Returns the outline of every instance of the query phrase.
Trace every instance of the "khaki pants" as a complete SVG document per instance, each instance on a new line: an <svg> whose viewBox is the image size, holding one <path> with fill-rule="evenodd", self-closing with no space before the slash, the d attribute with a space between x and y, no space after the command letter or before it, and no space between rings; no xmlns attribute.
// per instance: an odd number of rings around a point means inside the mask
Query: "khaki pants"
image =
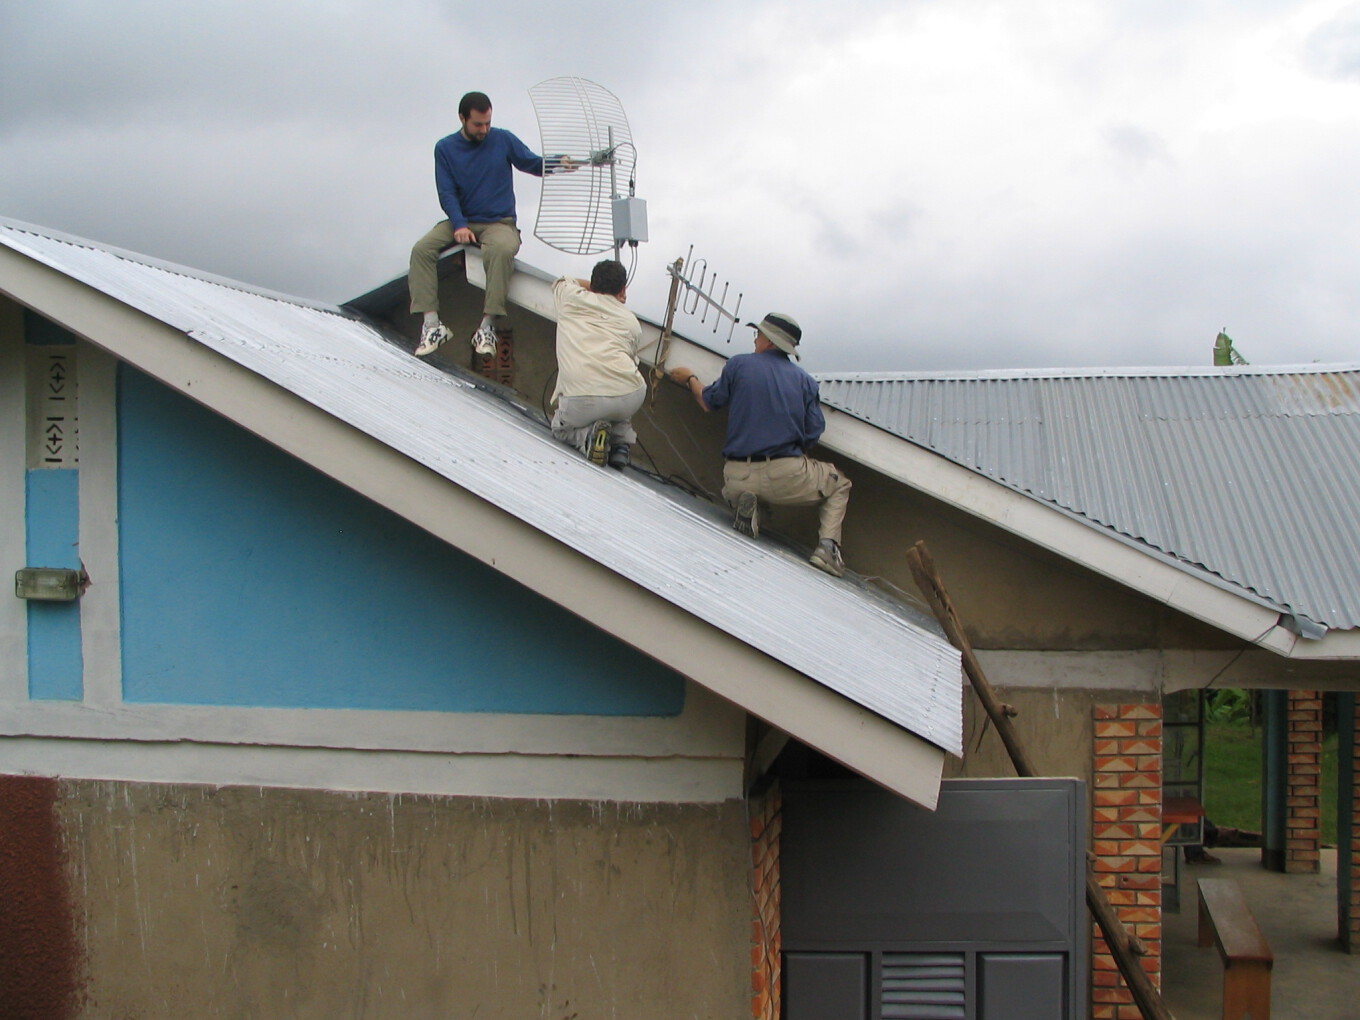
<svg viewBox="0 0 1360 1020"><path fill-rule="evenodd" d="M832 539L840 545L842 528L852 484L834 465L802 456L755 462L730 460L725 463L722 496L730 504L735 505L742 492L752 492L767 504L797 506L820 505L819 539Z"/></svg>
<svg viewBox="0 0 1360 1020"><path fill-rule="evenodd" d="M484 315L506 316L506 298L515 256L521 248L521 236L512 218L488 223L472 223L468 225L481 247L486 279ZM454 229L449 220L442 220L412 247L408 282L412 313L439 312L437 263L440 253L455 244Z"/></svg>
<svg viewBox="0 0 1360 1020"><path fill-rule="evenodd" d="M644 384L631 394L611 397L601 396L561 396L551 422L552 433L556 439L574 446L583 453L588 453L587 447L594 422L600 420L610 423L610 448L621 445L630 446L638 440L630 420L645 400L647 389Z"/></svg>

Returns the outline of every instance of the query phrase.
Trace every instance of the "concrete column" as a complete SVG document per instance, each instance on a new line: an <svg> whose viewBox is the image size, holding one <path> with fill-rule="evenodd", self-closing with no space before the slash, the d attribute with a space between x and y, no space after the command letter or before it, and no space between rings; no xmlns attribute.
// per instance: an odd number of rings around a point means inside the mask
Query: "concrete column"
<svg viewBox="0 0 1360 1020"><path fill-rule="evenodd" d="M1160 986L1162 901L1161 896L1162 708L1159 703L1144 704L1098 705L1094 708L1093 808L1092 847L1097 878L1126 928L1143 942L1149 952L1142 960L1154 983ZM1140 1020L1141 1015L1097 926L1092 944L1092 1020Z"/></svg>
<svg viewBox="0 0 1360 1020"><path fill-rule="evenodd" d="M776 782L764 794L748 800L751 824L753 874L752 931L752 996L751 1011L753 1020L778 1020L782 1014L781 993L781 950L780 913L781 901L780 878L780 834L782 825L780 788Z"/></svg>
<svg viewBox="0 0 1360 1020"><path fill-rule="evenodd" d="M1288 696L1286 799L1286 834L1284 868L1287 873L1315 873L1319 871L1320 849L1320 797L1322 738L1322 697L1316 691L1289 691Z"/></svg>

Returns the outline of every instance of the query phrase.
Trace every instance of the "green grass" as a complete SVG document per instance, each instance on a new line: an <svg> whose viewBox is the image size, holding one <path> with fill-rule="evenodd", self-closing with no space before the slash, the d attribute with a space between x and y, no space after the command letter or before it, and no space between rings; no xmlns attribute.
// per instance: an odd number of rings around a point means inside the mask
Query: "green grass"
<svg viewBox="0 0 1360 1020"><path fill-rule="evenodd" d="M1245 723L1207 723L1205 731L1205 803L1207 815L1218 825L1261 831L1261 736L1259 727L1254 731ZM1336 816L1337 740L1335 734L1327 734L1323 744L1321 811L1323 844L1334 845L1336 840Z"/></svg>

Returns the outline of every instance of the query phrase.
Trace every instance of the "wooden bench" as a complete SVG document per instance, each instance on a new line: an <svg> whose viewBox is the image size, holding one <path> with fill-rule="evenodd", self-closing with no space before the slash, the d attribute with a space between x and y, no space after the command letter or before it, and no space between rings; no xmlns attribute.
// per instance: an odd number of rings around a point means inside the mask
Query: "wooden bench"
<svg viewBox="0 0 1360 1020"><path fill-rule="evenodd" d="M1224 965L1223 994L1223 1020L1269 1020L1273 954L1249 908L1238 884L1232 879L1199 879L1198 945L1204 947L1216 943Z"/></svg>

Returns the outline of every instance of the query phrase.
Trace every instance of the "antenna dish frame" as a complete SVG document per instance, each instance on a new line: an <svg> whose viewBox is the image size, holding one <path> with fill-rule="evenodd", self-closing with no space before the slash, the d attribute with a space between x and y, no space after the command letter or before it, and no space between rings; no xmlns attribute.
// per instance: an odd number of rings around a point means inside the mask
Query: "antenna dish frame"
<svg viewBox="0 0 1360 1020"><path fill-rule="evenodd" d="M636 151L623 107L612 92L593 82L568 75L542 81L528 90L538 122L545 169L534 236L551 247L574 255L596 254L613 249L617 259L622 239L614 237L613 202L625 197L619 191L620 179L626 179L629 199L635 194Z"/></svg>

